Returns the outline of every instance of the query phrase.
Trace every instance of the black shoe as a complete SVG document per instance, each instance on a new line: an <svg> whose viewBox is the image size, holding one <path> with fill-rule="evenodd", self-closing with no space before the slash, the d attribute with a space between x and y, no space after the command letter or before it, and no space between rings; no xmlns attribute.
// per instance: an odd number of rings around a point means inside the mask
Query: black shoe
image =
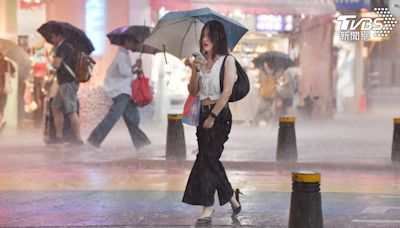
<svg viewBox="0 0 400 228"><path fill-rule="evenodd" d="M232 214L231 216L233 217L238 215L241 211L241 202L240 204L239 194L244 194L242 193L241 193L239 189L236 189L235 192L235 197L237 201L239 204L240 205L236 208L233 208Z"/></svg>
<svg viewBox="0 0 400 228"><path fill-rule="evenodd" d="M232 225L236 227L237 226L241 226L241 222L239 220L236 216L233 216L231 217L232 221Z"/></svg>
<svg viewBox="0 0 400 228"><path fill-rule="evenodd" d="M95 142L89 138L90 139L86 139L88 140L86 141L89 146L94 148L95 149L100 149L100 144L99 144Z"/></svg>
<svg viewBox="0 0 400 228"><path fill-rule="evenodd" d="M196 226L203 225L211 225L213 214L214 216L214 208L210 216L201 218L198 218L196 222Z"/></svg>

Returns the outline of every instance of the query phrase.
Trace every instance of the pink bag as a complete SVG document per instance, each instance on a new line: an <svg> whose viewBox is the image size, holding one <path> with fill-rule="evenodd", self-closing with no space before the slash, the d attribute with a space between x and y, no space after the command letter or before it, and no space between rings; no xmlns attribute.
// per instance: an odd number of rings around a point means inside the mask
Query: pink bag
<svg viewBox="0 0 400 228"><path fill-rule="evenodd" d="M200 111L200 101L199 96L193 96L189 95L185 102L184 106L183 115L183 123L194 126L198 126L199 125Z"/></svg>

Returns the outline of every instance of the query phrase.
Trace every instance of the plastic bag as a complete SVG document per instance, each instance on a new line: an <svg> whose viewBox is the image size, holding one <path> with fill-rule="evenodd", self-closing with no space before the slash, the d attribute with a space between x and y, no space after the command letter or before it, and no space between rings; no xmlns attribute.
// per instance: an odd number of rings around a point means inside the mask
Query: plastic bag
<svg viewBox="0 0 400 228"><path fill-rule="evenodd" d="M194 126L198 126L199 125L200 113L200 101L199 96L193 96L189 95L185 102L184 106L183 115L183 123Z"/></svg>
<svg viewBox="0 0 400 228"><path fill-rule="evenodd" d="M136 103L138 107L143 107L151 103L153 99L153 97L151 89L149 83L149 78L145 77L143 73L139 73L137 77L132 83L132 100Z"/></svg>

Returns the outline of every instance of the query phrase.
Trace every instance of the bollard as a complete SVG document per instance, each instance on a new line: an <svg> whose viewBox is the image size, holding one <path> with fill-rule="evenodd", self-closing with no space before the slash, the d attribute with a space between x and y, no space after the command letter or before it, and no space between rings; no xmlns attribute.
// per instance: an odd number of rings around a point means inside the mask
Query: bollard
<svg viewBox="0 0 400 228"><path fill-rule="evenodd" d="M391 158L392 162L400 162L400 118L394 118L394 128L392 146L392 154Z"/></svg>
<svg viewBox="0 0 400 228"><path fill-rule="evenodd" d="M166 159L186 159L186 149L184 133L182 121L183 115L179 114L168 114L167 140L166 147Z"/></svg>
<svg viewBox="0 0 400 228"><path fill-rule="evenodd" d="M320 173L300 171L302 172L292 172L293 191L291 196L291 200L289 220L289 228L323 228L323 222L321 202L320 185Z"/></svg>
<svg viewBox="0 0 400 228"><path fill-rule="evenodd" d="M278 142L277 149L276 160L279 161L297 161L297 147L296 143L295 124L295 118L293 117L280 117L279 120Z"/></svg>

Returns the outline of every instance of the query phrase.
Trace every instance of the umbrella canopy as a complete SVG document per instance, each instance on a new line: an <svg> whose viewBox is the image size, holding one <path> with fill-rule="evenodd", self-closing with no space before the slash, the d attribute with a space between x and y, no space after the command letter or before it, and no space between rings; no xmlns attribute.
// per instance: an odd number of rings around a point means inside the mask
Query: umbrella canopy
<svg viewBox="0 0 400 228"><path fill-rule="evenodd" d="M202 29L205 23L212 20L216 20L222 23L224 26L228 41L228 48L233 49L237 43L248 30L243 25L208 8L203 8L194 10L186 11L170 12L160 19L150 37L145 40L144 44L149 45L167 52L179 58L183 58L191 56L195 52L199 50L199 41Z"/></svg>
<svg viewBox="0 0 400 228"><path fill-rule="evenodd" d="M8 58L12 60L18 64L18 78L23 79L27 78L31 69L31 62L28 53L21 47L11 41L3 39L0 39L0 52L1 52Z"/></svg>
<svg viewBox="0 0 400 228"><path fill-rule="evenodd" d="M52 43L50 42L51 36L51 31L54 26L60 26L63 30L66 41L72 44L77 50L85 53L88 54L92 53L95 49L91 41L90 40L82 30L68 23L64 22L53 21L49 21L45 23L39 28L37 30L46 40L47 42Z"/></svg>
<svg viewBox="0 0 400 228"><path fill-rule="evenodd" d="M273 51L269 51L271 52L266 52L253 59L253 63L258 67L262 67L264 62L267 62L270 68L275 71L282 69L286 69L294 65L294 61L292 60L288 54L281 52Z"/></svg>
<svg viewBox="0 0 400 228"><path fill-rule="evenodd" d="M154 54L162 51L158 49L147 45L142 44L145 39L151 34L152 28L147 26L124 26L119 28L118 28L107 34L107 36L111 43L119 46L123 46L123 42L125 38L137 40L136 41L140 44L135 46L136 47L130 51L134 52L139 52L143 53Z"/></svg>

